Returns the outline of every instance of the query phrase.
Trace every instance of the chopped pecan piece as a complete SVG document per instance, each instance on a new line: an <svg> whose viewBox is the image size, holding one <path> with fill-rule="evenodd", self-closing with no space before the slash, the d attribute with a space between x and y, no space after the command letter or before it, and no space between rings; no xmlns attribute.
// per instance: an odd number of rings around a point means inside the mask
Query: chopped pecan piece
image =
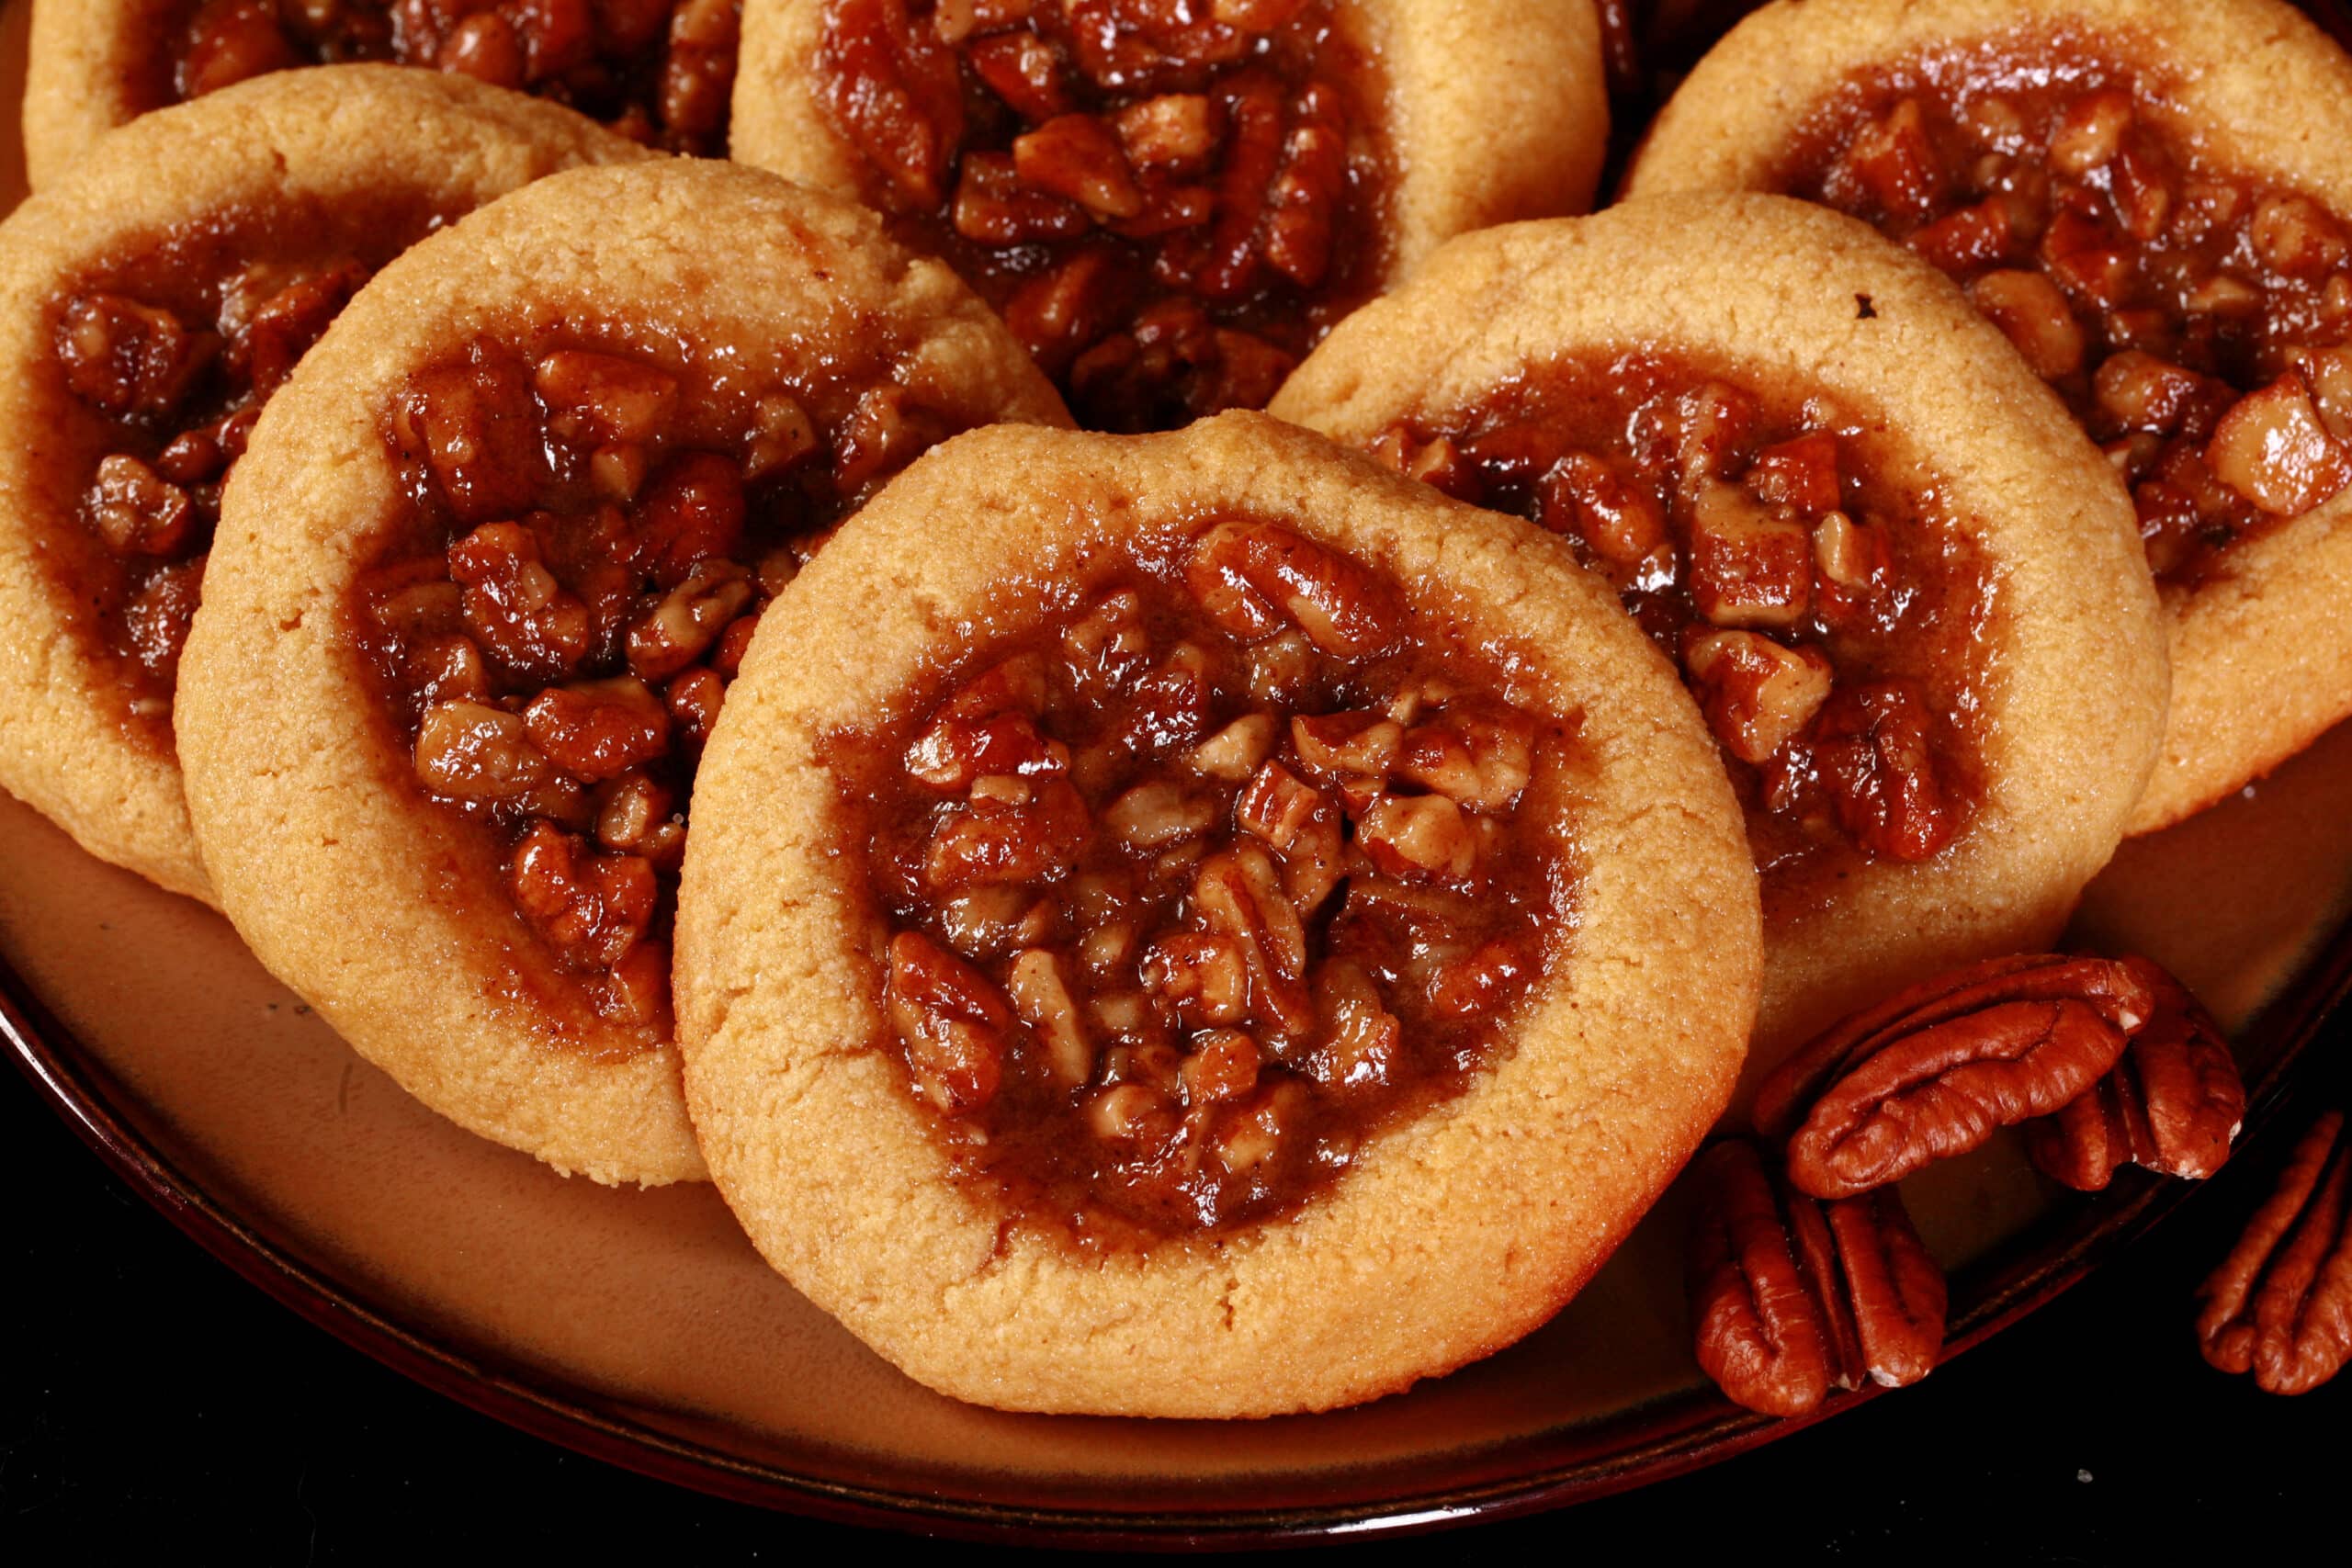
<svg viewBox="0 0 2352 1568"><path fill-rule="evenodd" d="M1629 471L1622 460L1614 464L1589 453L1576 450L1562 456L1543 479L1537 521L1555 532L1577 535L1600 559L1623 568L1637 565L1657 551L1667 539L1667 514L1655 492ZM1442 438L1426 448L1418 471L1408 469L1412 476L1448 489L1439 469L1453 448Z"/></svg>
<svg viewBox="0 0 2352 1568"><path fill-rule="evenodd" d="M922 1093L941 1111L966 1115L987 1105L998 1092L1015 1021L1011 1008L980 971L917 931L900 931L889 942L886 1006Z"/></svg>
<svg viewBox="0 0 2352 1568"><path fill-rule="evenodd" d="M2337 493L2352 479L2352 447L2338 440L2324 424L2301 377L2290 373L2241 400L2217 424L2205 458L2219 479L2267 513L2283 517L2299 515Z"/></svg>
<svg viewBox="0 0 2352 1568"><path fill-rule="evenodd" d="M1988 273L1970 286L1970 294L1978 310L1998 325L2038 374L2049 381L2073 375L2082 367L2086 347L2084 333L2064 296L2041 272L2010 269Z"/></svg>
<svg viewBox="0 0 2352 1568"><path fill-rule="evenodd" d="M1074 202L1099 220L1134 218L1142 211L1146 201L1116 137L1100 121L1085 114L1069 114L1056 118L1012 141L1012 164L1021 182Z"/></svg>
<svg viewBox="0 0 2352 1568"><path fill-rule="evenodd" d="M76 295L67 302L57 330L57 349L68 387L79 397L107 414L152 417L167 413L178 404L188 385L220 346L217 336L190 332L172 312L115 294Z"/></svg>
<svg viewBox="0 0 2352 1568"><path fill-rule="evenodd" d="M116 554L167 557L177 554L189 540L196 519L195 506L186 490L161 478L152 468L129 455L116 454L101 458L89 502L91 518L102 538Z"/></svg>
<svg viewBox="0 0 2352 1568"><path fill-rule="evenodd" d="M929 28L915 26L903 0L840 0L830 7L819 51L820 81L826 84L832 118L887 181L899 201L920 211L937 208L965 130L962 87L956 54Z"/></svg>
<svg viewBox="0 0 2352 1568"><path fill-rule="evenodd" d="M425 461L445 500L462 521L472 523L513 516L528 509L544 464L535 402L523 368L492 355L476 364L435 368L418 377L395 412L394 432L406 452Z"/></svg>
<svg viewBox="0 0 2352 1568"><path fill-rule="evenodd" d="M187 23L186 49L178 63L175 85L181 99L192 99L258 75L304 63L281 28L275 0L205 0Z"/></svg>
<svg viewBox="0 0 2352 1568"><path fill-rule="evenodd" d="M1711 728L1725 750L1747 763L1763 763L1804 729L1831 694L1834 672L1828 659L1814 648L1788 648L1753 631L1715 631L1693 637L1684 654L1685 666Z"/></svg>
<svg viewBox="0 0 2352 1568"><path fill-rule="evenodd" d="M1725 627L1791 626L1811 608L1813 543L1803 524L1775 515L1734 485L1714 483L1702 486L1694 501L1690 535L1690 593L1701 615L1714 626Z"/></svg>
<svg viewBox="0 0 2352 1568"><path fill-rule="evenodd" d="M1942 850L1960 829L1958 807L1938 766L1927 706L1916 687L1904 681L1881 681L1834 693L1819 710L1814 732L1815 762L1830 794L1840 827L1866 850L1889 859L1905 862L1928 860Z"/></svg>
<svg viewBox="0 0 2352 1568"><path fill-rule="evenodd" d="M1012 1007L1046 1044L1047 1060L1058 1080L1069 1086L1083 1085L1093 1076L1094 1052L1062 974L1059 960L1050 950L1030 949L1018 954L1007 975Z"/></svg>
<svg viewBox="0 0 2352 1568"><path fill-rule="evenodd" d="M1419 784L1465 809L1490 813L1511 809L1532 779L1535 738L1524 716L1494 699L1471 698L1451 703L1402 735L1396 768L1399 776Z"/></svg>
<svg viewBox="0 0 2352 1568"><path fill-rule="evenodd" d="M535 820L515 850L509 882L516 907L572 966L589 970L609 969L620 963L643 938L657 905L658 886L651 865L638 856L599 853L547 820Z"/></svg>
<svg viewBox="0 0 2352 1568"><path fill-rule="evenodd" d="M582 444L649 441L664 431L676 408L681 389L677 377L633 359L586 350L564 349L544 355L534 370L534 387L550 412L547 428L561 438Z"/></svg>
<svg viewBox="0 0 2352 1568"><path fill-rule="evenodd" d="M2218 1025L2179 982L2146 959L2129 957L2122 961L2149 990L2154 1008L2115 1067L2089 1090L2051 1116L2024 1123L2027 1146L2035 1166L2053 1179L2080 1190L2101 1190L2120 1164L2137 1164L2163 1174L2192 1179L2207 1179L2222 1168L2244 1117L2245 1091L2233 1055Z"/></svg>
<svg viewBox="0 0 2352 1568"><path fill-rule="evenodd" d="M2091 1088L2121 1056L2128 1038L2152 1017L2157 1001L2141 974L2120 961L2021 954L1987 961L1924 981L1838 1023L1781 1064L1760 1084L1753 1112L1757 1126L1770 1136L1786 1137L1789 1177L1804 1191L1823 1198L1849 1198L1898 1179L1931 1162L1974 1149L2001 1127L2057 1111Z"/></svg>
<svg viewBox="0 0 2352 1568"><path fill-rule="evenodd" d="M666 753L669 744L670 718L660 699L640 681L625 676L543 690L525 709L522 717L533 742L549 758L578 778L597 781L612 778Z"/></svg>
<svg viewBox="0 0 2352 1568"><path fill-rule="evenodd" d="M1478 837L1460 807L1442 795L1403 795L1382 794L1363 812L1358 824L1358 843L1380 870L1400 877L1464 884L1471 880L1478 866Z"/></svg>
<svg viewBox="0 0 2352 1568"><path fill-rule="evenodd" d="M1343 874L1340 810L1329 797L1302 782L1280 762L1269 761L1260 769L1237 803L1235 816L1238 827L1265 842L1283 857L1285 890L1300 912L1310 915L1329 896Z"/></svg>
<svg viewBox="0 0 2352 1568"><path fill-rule="evenodd" d="M1236 944L1249 967L1254 1005L1284 1034L1300 1039L1311 1035L1315 1027L1314 1009L1306 985L1308 958L1306 938L1297 908L1286 894L1270 856L1255 844L1244 844L1217 854L1203 864L1194 884L1193 903L1206 929Z"/></svg>
<svg viewBox="0 0 2352 1568"><path fill-rule="evenodd" d="M2253 1373L2257 1386L2271 1393L2306 1393L2330 1380L2352 1357L2352 1140L2345 1136L2345 1114L2330 1111L2312 1124L2293 1150L2276 1190L2252 1217L2243 1236L2199 1291L2197 1331L2205 1359L2222 1371Z"/></svg>
<svg viewBox="0 0 2352 1568"><path fill-rule="evenodd" d="M988 883L1031 882L1059 874L1073 865L1092 828L1084 801L1067 779L1051 776L1035 779L992 776L975 781L972 799L966 807L943 818L931 836L925 860L925 876L933 887L949 891Z"/></svg>
<svg viewBox="0 0 2352 1568"><path fill-rule="evenodd" d="M514 803L535 814L569 821L580 814L582 802L577 784L563 776L530 739L524 717L478 702L453 700L439 703L424 714L413 750L413 763L419 778L433 792L460 800L488 803Z"/></svg>
<svg viewBox="0 0 2352 1568"><path fill-rule="evenodd" d="M1237 636L1253 639L1278 629L1286 621L1299 627L1323 651L1351 660L1368 659L1393 644L1402 629L1402 610L1393 588L1364 565L1273 525L1225 523L1209 529L1195 546L1186 566L1186 580L1210 616Z"/></svg>

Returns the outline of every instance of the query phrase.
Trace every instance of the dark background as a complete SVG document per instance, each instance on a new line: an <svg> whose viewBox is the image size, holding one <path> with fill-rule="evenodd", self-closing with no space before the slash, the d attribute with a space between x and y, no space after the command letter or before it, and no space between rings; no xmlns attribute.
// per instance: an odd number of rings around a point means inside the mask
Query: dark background
<svg viewBox="0 0 2352 1568"><path fill-rule="evenodd" d="M0 1191L6 1191L5 1283L0 1283L0 1558L12 1562L365 1562L435 1551L527 1551L534 1562L594 1562L658 1551L662 1562L775 1562L893 1547L888 1537L711 1499L562 1450L424 1390L307 1324L219 1264L117 1179L17 1073L0 1071ZM1641 1548L1884 1559L1892 1548L1934 1562L1994 1550L2023 1562L2165 1561L2301 1535L2323 1544L2342 1523L2352 1458L2352 1375L2301 1399L2277 1399L2205 1366L2193 1345L2191 1292L2265 1192L2293 1134L2343 1089L2352 1025L2322 1039L2304 1059L2299 1100L2205 1189L2080 1287L1918 1384L1709 1470L1562 1512L1350 1549L1351 1559L1464 1552L1542 1555Z"/></svg>
<svg viewBox="0 0 2352 1568"><path fill-rule="evenodd" d="M533 1562L591 1562L657 1553L662 1562L775 1562L894 1548L903 1540L707 1498L568 1452L430 1393L310 1325L213 1260L115 1179L17 1074L0 1071L0 1556L10 1562L308 1562L413 1559L424 1551L527 1552ZM2193 1345L2191 1293L2266 1191L2292 1134L2352 1082L2340 1059L2352 1043L2352 1019L2306 1057L2299 1101L2214 1181L2092 1279L1923 1382L1709 1470L1566 1511L1348 1548L1351 1559L1490 1553L1549 1560L1599 1550L1707 1554L1742 1564L1792 1555L1942 1562L1987 1552L2027 1562L2176 1562L2218 1551L2236 1558L2300 1538L2299 1557L2334 1561L2352 1478L2352 1375L2301 1399L2277 1399L2205 1367ZM1690 51L1654 46L1713 36L1747 0L1633 0L1649 65L1671 68ZM2341 5L2310 7L2340 24Z"/></svg>

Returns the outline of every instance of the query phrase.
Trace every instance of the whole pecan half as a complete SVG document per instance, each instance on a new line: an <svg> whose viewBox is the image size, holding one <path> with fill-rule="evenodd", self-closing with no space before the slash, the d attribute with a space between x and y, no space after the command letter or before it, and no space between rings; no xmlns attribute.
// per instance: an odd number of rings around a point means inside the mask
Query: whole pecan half
<svg viewBox="0 0 2352 1568"><path fill-rule="evenodd" d="M2120 1165L2132 1162L2165 1175L2202 1180L2223 1164L2245 1113L2245 1093L2234 1059L2217 1023L2179 983L2152 962L2137 957L2123 960L2154 997L2154 1010L2113 1069L2087 1092L2055 1113L2023 1124L2028 1151L2036 1167L2054 1179L2082 1191L2104 1189Z"/></svg>
<svg viewBox="0 0 2352 1568"><path fill-rule="evenodd" d="M2352 1357L2352 1138L2346 1138L2344 1113L2333 1111L2319 1119L2298 1144L2273 1195L2257 1210L2238 1243L2199 1289L2197 1330L2204 1358L2224 1372L2251 1372L2265 1392L2286 1394L2304 1393L2330 1380Z"/></svg>
<svg viewBox="0 0 2352 1568"><path fill-rule="evenodd" d="M2013 955L1971 965L1923 982L1834 1026L1781 1066L1761 1085L1755 1108L1756 1123L1768 1136L1787 1136L1787 1168L1793 1185L1816 1198L1848 1198L1894 1181L1935 1160L1973 1150L2002 1126L2052 1114L2078 1097L2112 1068L2129 1039L2152 1015L2154 1001L2143 978L2118 960L2055 955Z"/></svg>
<svg viewBox="0 0 2352 1568"><path fill-rule="evenodd" d="M1831 1388L1856 1388L1865 1376L1889 1387L1913 1382L1931 1370L1940 1352L1945 1319L1946 1282L1918 1238L1894 1190L1823 1205L1770 1176L1755 1145L1731 1139L1708 1151L1698 1163L1699 1211L1690 1243L1690 1273L1697 1359L1731 1400L1763 1414L1792 1416L1814 1409Z"/></svg>

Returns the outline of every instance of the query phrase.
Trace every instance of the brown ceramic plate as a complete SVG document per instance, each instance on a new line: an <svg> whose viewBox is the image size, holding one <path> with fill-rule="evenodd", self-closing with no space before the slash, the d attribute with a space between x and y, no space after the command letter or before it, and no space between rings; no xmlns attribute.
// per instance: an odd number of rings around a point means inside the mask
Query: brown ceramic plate
<svg viewBox="0 0 2352 1568"><path fill-rule="evenodd" d="M1015 1416L954 1404L910 1382L802 1300L762 1264L709 1188L621 1192L570 1180L458 1131L408 1099L262 972L220 918L89 859L31 811L0 795L0 1030L22 1069L110 1165L181 1227L273 1297L358 1348L451 1397L569 1447L680 1483L780 1508L946 1533L1137 1544L1230 1543L1413 1529L1555 1506L1684 1472L1794 1429L1731 1408L1705 1384L1690 1357L1679 1265L1683 1214L1670 1198L1555 1322L1488 1362L1358 1410L1244 1425ZM2337 931L2352 886L2352 727L2239 798L2123 853L2093 889L2075 933L2085 944L2143 950L2175 968L2236 1028L2258 1125L2277 1104L2298 1055L2352 983L2352 933ZM1911 1181L1905 1194L1931 1247L1953 1273L1953 1348L1980 1341L2053 1296L2152 1224L2188 1189L2128 1173L2096 1201L2056 1192L2006 1144ZM0 17L0 67L20 83L26 6ZM22 190L13 137L0 150L1 204ZM1832 1400L1823 1416L1854 1407L1867 1393Z"/></svg>

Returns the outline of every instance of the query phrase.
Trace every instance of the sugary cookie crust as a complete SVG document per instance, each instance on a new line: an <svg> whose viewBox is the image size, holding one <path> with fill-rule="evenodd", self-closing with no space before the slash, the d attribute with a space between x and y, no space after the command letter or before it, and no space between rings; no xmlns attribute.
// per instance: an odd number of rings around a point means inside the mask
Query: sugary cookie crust
<svg viewBox="0 0 2352 1568"><path fill-rule="evenodd" d="M1609 119L1597 14L1590 0L1341 0L1341 10L1386 73L1392 175L1387 283L1408 276L1429 252L1453 235L1503 221L1585 210L1590 203L1607 148ZM814 186L856 197L865 175L863 161L840 137L811 87L826 0L746 0L729 143L732 157Z"/></svg>
<svg viewBox="0 0 2352 1568"><path fill-rule="evenodd" d="M1264 415L1234 413L1176 434L1123 439L998 428L960 436L919 461L852 522L763 620L706 757L680 898L678 999L689 1105L715 1179L758 1247L795 1285L920 1382L966 1400L1025 1410L1193 1416L1261 1416L1361 1402L1498 1349L1545 1320L1596 1269L1695 1148L1735 1082L1755 998L1758 914L1738 813L1702 723L1668 666L1556 540L1435 495ZM841 829L819 738L870 718L948 649L1011 581L1066 579L1091 545L1169 529L1198 531L1227 513L1263 517L1372 561L1433 618L1529 650L1529 710L1580 717L1585 773L1574 817L1577 927L1498 1064L1458 1096L1376 1138L1351 1170L1292 1218L1193 1240L1093 1256L1010 1219L985 1191L956 1183L893 1054L879 1047L875 959L883 934L855 867L827 852Z"/></svg>
<svg viewBox="0 0 2352 1568"><path fill-rule="evenodd" d="M1948 513L1982 548L1992 581L1980 750L1983 792L1970 827L1942 854L1922 863L1870 862L1840 884L1834 901L1767 909L1764 990L1750 1077L1834 1017L1927 973L1979 955L2042 946L2059 931L2084 884L2108 861L2154 757L2167 690L2161 626L2128 501L2059 402L1946 279L1856 221L1790 199L1751 197L1679 197L1629 203L1591 218L1513 226L1463 238L1440 252L1412 286L1345 321L1287 383L1271 411L1356 446L1416 412L1472 408L1529 367L1562 355L1645 348L1692 352L1760 381L1817 384L1850 408L1879 412L1941 477Z"/></svg>
<svg viewBox="0 0 2352 1568"><path fill-rule="evenodd" d="M2026 36L2108 50L2166 83L2159 105L2222 167L2293 186L2352 220L2352 62L2309 17L2279 0L1784 0L1747 17L1701 62L1652 128L1628 180L1628 194L1772 188L1795 132L1814 109L1859 72L1938 50ZM2224 554L2217 571L2194 589L2164 588L2173 674L2171 713L2157 768L2126 826L2134 834L2165 827L2220 799L2283 761L2352 712L2352 632L2342 608L2352 589L2352 491Z"/></svg>
<svg viewBox="0 0 2352 1568"><path fill-rule="evenodd" d="M22 108L23 141L28 181L37 191L50 184L109 130L171 101L153 92L157 76L157 46L187 10L187 0L33 0L26 88Z"/></svg>
<svg viewBox="0 0 2352 1568"><path fill-rule="evenodd" d="M62 550L103 550L77 515L92 475L80 431L96 431L101 420L66 388L53 337L62 292L71 282L175 230L231 213L306 212L323 205L421 199L458 214L562 167L647 156L577 116L465 80L373 65L273 76L149 117L105 140L66 176L29 200L0 228L0 784L63 826L85 849L178 893L210 897L188 829L178 770L169 755L122 730L116 664L88 642L78 604L57 588L51 558Z"/></svg>
<svg viewBox="0 0 2352 1568"><path fill-rule="evenodd" d="M798 367L887 330L907 340L897 378L951 419L1065 421L1057 400L1001 325L944 270L887 243L870 213L752 171L707 161L662 160L551 178L461 222L388 266L352 303L265 412L231 491L182 670L178 702L190 807L220 902L266 965L308 997L352 1044L426 1102L468 1128L598 1180L659 1182L700 1176L670 1044L600 1020L536 943L516 942L512 903L481 832L421 797L405 747L380 714L345 617L354 581L407 504L382 432L387 407L408 376L486 335L510 339L567 321L622 322L652 345L668 337L741 345L747 356Z"/></svg>

